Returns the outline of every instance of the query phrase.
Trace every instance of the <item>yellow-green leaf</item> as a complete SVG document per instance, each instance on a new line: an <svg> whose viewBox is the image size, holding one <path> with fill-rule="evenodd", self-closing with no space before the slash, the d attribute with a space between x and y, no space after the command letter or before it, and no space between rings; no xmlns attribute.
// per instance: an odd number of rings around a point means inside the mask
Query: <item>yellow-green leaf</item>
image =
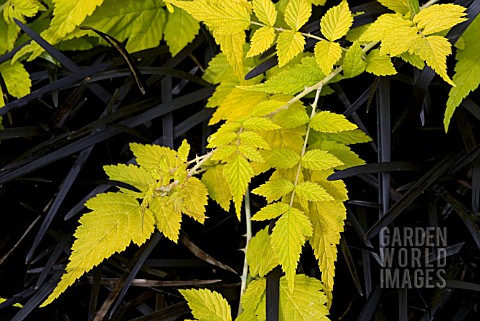
<svg viewBox="0 0 480 321"><path fill-rule="evenodd" d="M263 163L265 162L263 157L257 148L251 146L245 145L239 145L238 148L238 153L247 159L252 162Z"/></svg>
<svg viewBox="0 0 480 321"><path fill-rule="evenodd" d="M300 160L300 155L294 151L288 148L275 148L270 151L266 153L266 162L273 167L277 168L286 169L291 168L297 165Z"/></svg>
<svg viewBox="0 0 480 321"><path fill-rule="evenodd" d="M277 13L274 4L270 1L272 0L253 0L253 9L255 13L255 14L260 21L261 22L269 26L273 27L276 21L277 17Z"/></svg>
<svg viewBox="0 0 480 321"><path fill-rule="evenodd" d="M329 311L326 305L328 301L326 296L323 292L324 287L320 281L314 278L309 277L303 274L298 274L293 277L295 287L291 288L291 282L288 276L280 278L280 300L281 312L280 321L329 321Z"/></svg>
<svg viewBox="0 0 480 321"><path fill-rule="evenodd" d="M197 221L203 224L206 218L205 211L205 206L207 205L208 197L207 198L208 191L206 187L198 178L194 177L189 177L182 187L179 195L181 198L181 204L182 212L191 217Z"/></svg>
<svg viewBox="0 0 480 321"><path fill-rule="evenodd" d="M273 130L280 129L280 126L279 126L269 119L261 117L250 117L248 118L242 122L242 127L247 130L256 131L268 131Z"/></svg>
<svg viewBox="0 0 480 321"><path fill-rule="evenodd" d="M480 52L480 33L478 32L480 29L480 16L477 16L475 19L464 33L463 36L465 43L465 50L458 50L456 56L457 63L455 67L455 74L453 77L453 81L457 85L450 90L444 119L445 131L447 131L452 116L455 110L466 96L472 91L476 90L480 83L480 66L479 62Z"/></svg>
<svg viewBox="0 0 480 321"><path fill-rule="evenodd" d="M188 140L184 139L181 144L182 145L178 148L178 152L177 152L179 160L182 162L187 162L189 153L190 151L190 146L187 141Z"/></svg>
<svg viewBox="0 0 480 321"><path fill-rule="evenodd" d="M234 145L225 145L227 146L222 146L215 149L211 158L213 160L217 160L224 161L228 160L229 157L238 151L238 146Z"/></svg>
<svg viewBox="0 0 480 321"><path fill-rule="evenodd" d="M228 145L233 142L233 141L238 139L238 134L235 132L223 132L219 133L217 132L209 137L208 141L209 141L207 148L213 148Z"/></svg>
<svg viewBox="0 0 480 321"><path fill-rule="evenodd" d="M131 143L130 148L134 154L136 158L137 163L141 166L148 170L158 179L160 172L169 172L174 169L178 167L182 162L178 158L176 152L169 148L161 146L155 145L146 145L135 143Z"/></svg>
<svg viewBox="0 0 480 321"><path fill-rule="evenodd" d="M149 208L152 212L155 218L156 225L158 230L166 237L176 243L177 243L182 219L182 214L179 210L175 209L173 202L169 202L167 197L159 197L153 197L149 205Z"/></svg>
<svg viewBox="0 0 480 321"><path fill-rule="evenodd" d="M231 321L231 311L228 303L221 294L207 289L191 289L189 290L179 290L179 291L187 301L194 317L199 321Z"/></svg>
<svg viewBox="0 0 480 321"><path fill-rule="evenodd" d="M422 10L416 15L414 16L413 21L421 31L423 35L430 35L450 28L466 20L466 14L465 12L466 8L462 6L449 3L451 4L435 4Z"/></svg>
<svg viewBox="0 0 480 321"><path fill-rule="evenodd" d="M155 223L153 213L148 209L142 210L137 200L128 194L118 193L103 193L87 201L86 206L93 211L83 215L80 219L80 224L75 233L76 240L73 244L69 263L67 264L66 271L58 285L42 305L43 306L49 304L85 273L115 253L123 251L132 242L138 245L143 244L153 232Z"/></svg>
<svg viewBox="0 0 480 321"><path fill-rule="evenodd" d="M230 206L230 200L232 199L232 195L228 183L223 174L223 165L217 165L217 166L210 168L203 174L202 178L202 182L207 186L208 192L209 197L219 204L225 211L228 211Z"/></svg>
<svg viewBox="0 0 480 321"><path fill-rule="evenodd" d="M333 141L319 141L317 147L317 143L310 145L310 148L318 148L325 150L332 154L345 165L336 167L336 169L341 170L349 167L361 165L366 164L363 160L347 146Z"/></svg>
<svg viewBox="0 0 480 321"><path fill-rule="evenodd" d="M344 221L346 217L346 209L341 201L334 201L330 202L314 202L310 203L308 214L313 226L313 236L308 240L314 251L315 257L317 258L320 270L322 273L322 280L325 285L327 293L331 300L331 292L333 291L335 271L335 263L337 259L337 246L340 242L340 238L344 228Z"/></svg>
<svg viewBox="0 0 480 321"><path fill-rule="evenodd" d="M232 193L233 199L235 206L237 217L240 218L240 214L243 197L247 189L249 183L254 174L253 168L246 159L239 154L237 154L234 158L225 165L223 170L223 174L229 186Z"/></svg>
<svg viewBox="0 0 480 321"><path fill-rule="evenodd" d="M174 56L189 43L194 39L198 32L200 27L199 23L189 14L182 9L178 8L172 12L168 14L167 20L164 31L164 37L173 57Z"/></svg>
<svg viewBox="0 0 480 321"><path fill-rule="evenodd" d="M289 291L293 292L297 265L299 260L301 251L307 237L312 235L312 225L307 216L301 211L295 208L290 208L290 210L283 214L276 223L271 235L271 245L275 253L278 258L284 272L285 272Z"/></svg>
<svg viewBox="0 0 480 321"><path fill-rule="evenodd" d="M387 55L382 55L378 49L374 49L367 54L366 61L366 71L373 74L377 76L382 76L393 75L397 73L391 60Z"/></svg>
<svg viewBox="0 0 480 321"><path fill-rule="evenodd" d="M298 31L308 20L311 14L311 4L306 0L289 0L285 10L284 18L287 25L291 27L294 31Z"/></svg>
<svg viewBox="0 0 480 321"><path fill-rule="evenodd" d="M273 251L270 244L270 236L268 232L268 227L256 233L256 235L249 241L247 249L246 254L251 276L258 276L263 277L271 270L278 265L278 260ZM259 301L255 302L258 304ZM245 309L244 302L243 304Z"/></svg>
<svg viewBox="0 0 480 321"><path fill-rule="evenodd" d="M439 75L448 83L453 86L455 85L448 75L447 70L446 62L447 56L451 54L451 45L449 41L444 37L440 36L428 36L422 38L418 41L414 43L411 52L419 56L423 60Z"/></svg>
<svg viewBox="0 0 480 321"><path fill-rule="evenodd" d="M240 140L242 145L263 149L270 150L270 147L266 141L257 133L253 131L242 131L239 135Z"/></svg>
<svg viewBox="0 0 480 321"><path fill-rule="evenodd" d="M245 43L245 32L243 31L231 34L222 34L215 31L213 32L215 39L220 46L221 51L225 54L228 62L232 67L234 72L239 78L243 79L245 72L244 68L243 51L243 46Z"/></svg>
<svg viewBox="0 0 480 321"><path fill-rule="evenodd" d="M321 111L316 114L310 121L310 126L315 130L320 132L333 133L353 130L357 128L357 126L346 119L344 115L328 112L330 111Z"/></svg>
<svg viewBox="0 0 480 321"><path fill-rule="evenodd" d="M410 12L410 9L408 4L408 0L376 0L379 2L384 6L402 15L405 15Z"/></svg>
<svg viewBox="0 0 480 321"><path fill-rule="evenodd" d="M347 51L345 54L342 65L343 69L343 75L347 78L352 78L360 74L364 71L366 67L366 63L363 59L363 52L359 43L355 42Z"/></svg>
<svg viewBox="0 0 480 321"><path fill-rule="evenodd" d="M341 161L333 155L328 152L321 150L315 149L306 152L303 156L301 160L302 166L308 169L315 170L323 170L332 168L343 165Z"/></svg>
<svg viewBox="0 0 480 321"><path fill-rule="evenodd" d="M111 180L118 181L129 184L139 189L142 192L138 193L127 189L122 189L124 192L129 193L140 198L144 197L147 191L155 185L156 181L145 168L136 166L132 164L127 165L123 164L116 165L110 165L104 166L104 170Z"/></svg>
<svg viewBox="0 0 480 321"><path fill-rule="evenodd" d="M286 179L282 178L278 179L273 179L268 181L252 191L255 194L260 195L265 197L269 203L277 200L284 196L293 191L294 187L293 183ZM279 212L278 216L282 214L281 209L285 210L285 204L281 203L276 203L267 206L263 208L254 216L256 220L263 220L275 218L274 216Z"/></svg>
<svg viewBox="0 0 480 321"><path fill-rule="evenodd" d="M354 130L332 133L314 132L313 135L319 137L324 140L330 140L347 145L355 144L360 143L370 142L372 139L368 136L360 129L356 129Z"/></svg>
<svg viewBox="0 0 480 321"><path fill-rule="evenodd" d="M300 109L294 108L290 108L282 110L276 114L275 113L274 119L276 123L285 129L295 128L301 126L305 124L309 121L309 117L306 112L304 108Z"/></svg>
<svg viewBox="0 0 480 321"><path fill-rule="evenodd" d="M387 54L391 56L397 56L409 50L413 44L421 39L421 37L418 33L418 29L414 27L413 22L405 18L401 14L395 13L397 14L383 14L373 23L369 27L361 36L359 40L368 42L373 41L381 41L380 52L382 54Z"/></svg>
<svg viewBox="0 0 480 321"><path fill-rule="evenodd" d="M353 22L353 18L348 5L347 1L343 0L340 4L329 9L326 13L322 18L320 24L321 32L328 40L332 42L341 38L346 35L351 26Z"/></svg>
<svg viewBox="0 0 480 321"><path fill-rule="evenodd" d="M338 61L341 57L342 53L342 49L340 45L336 42L324 41L319 41L315 46L314 53L315 51L315 58L323 73L327 75L332 71L333 67Z"/></svg>
<svg viewBox="0 0 480 321"><path fill-rule="evenodd" d="M0 64L0 73L2 76L9 94L17 98L20 98L29 94L31 86L32 85L29 73L25 70L24 66L20 62L16 62L12 64L9 62Z"/></svg>
<svg viewBox="0 0 480 321"><path fill-rule="evenodd" d="M294 95L304 90L305 86L312 86L325 78L325 76L319 67L314 57L306 57L301 60L301 63L296 65L287 67L283 70L263 83L249 86L241 86L242 89L264 92L265 93Z"/></svg>
<svg viewBox="0 0 480 321"><path fill-rule="evenodd" d="M244 294L241 299L241 304L244 311L236 321L260 321L266 319L266 278L261 278L259 279L255 279L250 282ZM242 317L246 315L249 317ZM269 243L266 245L270 246Z"/></svg>
<svg viewBox="0 0 480 321"><path fill-rule="evenodd" d="M274 42L275 38L275 31L273 27L266 26L260 28L255 31L251 39L251 45L246 57L251 57L255 56L264 52L271 47Z"/></svg>
<svg viewBox="0 0 480 321"><path fill-rule="evenodd" d="M299 198L310 201L332 201L333 198L324 188L317 184L309 181L304 182L300 183L296 186L294 191Z"/></svg>
<svg viewBox="0 0 480 321"><path fill-rule="evenodd" d="M236 34L249 28L250 24L250 13L246 6L240 1L216 1L204 0L184 1L170 0L169 2L183 9L193 16L196 19L203 22L218 34Z"/></svg>
<svg viewBox="0 0 480 321"><path fill-rule="evenodd" d="M276 47L278 58L280 68L285 65L296 56L303 51L305 43L305 39L303 35L299 32L287 30L279 34Z"/></svg>

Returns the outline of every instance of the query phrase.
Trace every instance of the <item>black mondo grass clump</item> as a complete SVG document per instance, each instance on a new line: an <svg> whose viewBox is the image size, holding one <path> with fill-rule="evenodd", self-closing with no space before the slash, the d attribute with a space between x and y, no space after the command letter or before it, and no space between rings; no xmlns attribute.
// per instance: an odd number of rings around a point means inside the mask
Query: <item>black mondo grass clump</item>
<svg viewBox="0 0 480 321"><path fill-rule="evenodd" d="M231 305L234 316L240 304L248 313L248 306L241 298L240 289L244 283L244 249L252 231L245 227L245 207L255 213L276 203L262 185L277 167L268 168L253 179L247 193L227 206L216 198L207 204L205 225L196 224L195 212L184 220L176 235L154 231L143 244L130 246L97 265L46 307L39 307L55 289L68 265L80 217L87 212L85 202L103 193L122 193L130 195L143 192L133 181L113 179L103 171L103 166L121 164L136 167L135 146L154 144L174 151L190 169L200 163L215 166L200 158L225 146L217 142L226 136L211 134L232 120L225 110L220 124L209 125L215 110L207 107L210 97L225 84L211 84L202 77L214 57L223 49L216 44L215 25L202 26L197 36L173 57L164 43L155 48L129 53L123 44L107 33L86 26L82 29L97 33L107 45L80 52L59 50L27 25L17 20L22 32L46 51L46 58L25 63L32 81L31 93L18 99L9 95L4 81L0 80L5 102L0 111L4 128L0 130L0 200L2 207L0 250L0 299L0 320L182 320L198 318L185 289L207 289L218 292ZM317 107L342 115L373 139L350 147L367 163L340 169L333 166L327 180L336 184L344 180L348 190L345 225L339 241L332 302L327 290L319 285L331 305L322 301L321 308L329 307L329 314L317 320L478 320L480 306L480 225L479 218L480 196L480 96L478 90L471 92L456 110L446 134L444 127L444 112L451 86L427 65L421 71L398 57L392 57L395 75L383 76L366 73L329 82L326 95L306 94L298 99L309 113ZM287 290L289 273L278 261L260 280L248 275L249 284L264 282L264 293L256 298L265 304L256 310L256 320L286 320L279 307ZM316 248L309 243L303 244L303 251L294 270L297 285L307 277L325 282L316 258ZM390 11L377 2L357 3L348 1L352 13L361 13L352 17L352 28L364 26ZM277 72L279 58L273 45L244 72L246 81ZM457 43L480 10L480 1L456 1L466 8L467 18L443 35L452 44ZM330 3L315 8L309 21L299 31L318 36L321 17L340 2ZM255 220L252 225L255 232L264 229L267 240L282 216L277 215L264 224ZM303 67L314 56L317 39L306 40ZM174 179L156 189L162 197L178 186ZM7 63L21 48L16 48L0 57L0 63ZM320 145L317 132L303 147ZM292 196L289 211L304 208ZM248 107L253 91L246 91L244 104ZM450 56L447 61L448 71L453 70L455 62ZM290 198L291 189L275 199ZM252 86L265 86L259 81Z"/></svg>

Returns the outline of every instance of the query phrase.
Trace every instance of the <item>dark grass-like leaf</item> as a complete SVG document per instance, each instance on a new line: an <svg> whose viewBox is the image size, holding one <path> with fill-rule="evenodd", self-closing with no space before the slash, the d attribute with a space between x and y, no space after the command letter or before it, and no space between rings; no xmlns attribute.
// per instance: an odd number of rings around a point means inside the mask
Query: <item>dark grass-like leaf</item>
<svg viewBox="0 0 480 321"><path fill-rule="evenodd" d="M190 308L188 306L187 302L183 302L179 303L173 304L165 308L156 311L150 314L137 318L128 320L131 321L141 321L162 320L166 320L175 319L190 312Z"/></svg>
<svg viewBox="0 0 480 321"><path fill-rule="evenodd" d="M362 297L363 295L362 286L361 286L352 256L350 252L349 247L344 237L342 237L340 241L341 248L343 255L345 259L351 276L357 291Z"/></svg>
<svg viewBox="0 0 480 321"><path fill-rule="evenodd" d="M145 89L141 77L140 72L139 72L135 62L123 45L119 41L113 37L94 28L86 26L81 26L80 29L86 30L90 30L96 33L119 52L122 57L127 64L132 77L137 85L141 93L145 96Z"/></svg>
<svg viewBox="0 0 480 321"><path fill-rule="evenodd" d="M433 167L423 176L419 179L415 185L404 194L402 198L398 201L367 231L366 236L368 238L375 236L380 230L382 228L390 223L400 214L426 189L433 184L444 174L459 160L463 153L456 151L445 157Z"/></svg>
<svg viewBox="0 0 480 321"><path fill-rule="evenodd" d="M460 217L464 223L469 232L476 244L479 249L480 247L480 222L477 216L476 216L468 209L458 200L449 193L441 186L437 185L434 188L439 195L449 204L450 204Z"/></svg>
<svg viewBox="0 0 480 321"><path fill-rule="evenodd" d="M173 148L174 140L174 130L173 117L172 113L168 113L162 117L163 141L162 145L168 147ZM161 100L163 104L170 103L172 100L172 78L169 76L166 77L161 80Z"/></svg>
<svg viewBox="0 0 480 321"><path fill-rule="evenodd" d="M156 246L161 239L162 239L163 235L157 231L154 234L144 246L142 246L142 252L138 259L134 265L130 270L130 272L124 283L115 303L111 309L110 313L110 317L115 313L122 302L124 298L126 293L132 284L140 269L150 254Z"/></svg>
<svg viewBox="0 0 480 321"><path fill-rule="evenodd" d="M56 196L43 221L41 226L27 255L26 259L27 263L32 257L37 247L43 238L47 230L55 216L60 206L63 202L66 196L73 184L80 171L88 158L92 150L93 146L82 151L79 155L74 164L69 172L66 176L62 183L59 191Z"/></svg>
<svg viewBox="0 0 480 321"><path fill-rule="evenodd" d="M22 176L68 156L121 133L117 128L111 128L100 129L89 136L80 139L47 155L41 157L32 161L17 169L8 172L0 176L0 184L7 182L17 177ZM204 99L210 96L212 92L212 88L204 88L173 100L171 103L163 104L157 106L141 114L121 122L119 124L129 127L135 127L153 119L157 118L168 113Z"/></svg>
<svg viewBox="0 0 480 321"><path fill-rule="evenodd" d="M191 253L200 259L210 264L218 267L222 269L238 275L238 274L234 269L227 265L215 259L207 253L201 249L190 240L188 236L185 232L181 231L179 237L180 243L184 245Z"/></svg>
<svg viewBox="0 0 480 321"><path fill-rule="evenodd" d="M23 321L33 310L39 306L41 302L45 300L50 293L55 287L60 279L61 275L59 274L54 274L50 280L45 284L38 288L35 294L31 296L27 303L23 304L23 308L13 317L11 321Z"/></svg>
<svg viewBox="0 0 480 321"><path fill-rule="evenodd" d="M407 289L403 288L397 290L398 296L398 309L399 321L407 321L408 319L408 308L407 310L408 302L408 298L407 293L408 295Z"/></svg>
<svg viewBox="0 0 480 321"><path fill-rule="evenodd" d="M391 115L390 108L391 110L390 95L390 83L388 78L381 77L378 84L377 97L377 135L379 152L378 153L378 163L387 163L391 161ZM379 199L382 206L381 215L388 211L390 202L390 173L386 172L380 172L379 177L380 186L379 193Z"/></svg>
<svg viewBox="0 0 480 321"><path fill-rule="evenodd" d="M40 288L43 283L57 261L60 256L64 251L68 251L70 245L71 237L69 236L64 236L57 245L52 253L49 257L43 269L38 278L35 286L36 288Z"/></svg>
<svg viewBox="0 0 480 321"><path fill-rule="evenodd" d="M339 171L329 176L328 180L332 181L334 180L343 179L354 176L369 174L386 172L407 171L419 171L418 165L409 162L399 161L391 161L393 162L379 163L375 164L375 163L368 164L355 166L344 170Z"/></svg>
<svg viewBox="0 0 480 321"><path fill-rule="evenodd" d="M361 312L357 320L360 321L368 321L372 320L372 318L377 308L379 300L381 296L381 290L378 286L368 298L366 303Z"/></svg>

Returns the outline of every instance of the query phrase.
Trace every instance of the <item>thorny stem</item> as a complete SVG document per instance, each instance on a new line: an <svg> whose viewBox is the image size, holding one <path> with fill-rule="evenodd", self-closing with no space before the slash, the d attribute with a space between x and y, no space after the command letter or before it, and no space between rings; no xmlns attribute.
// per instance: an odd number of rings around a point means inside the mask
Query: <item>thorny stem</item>
<svg viewBox="0 0 480 321"><path fill-rule="evenodd" d="M213 154L215 150L215 149L201 156L196 156L194 160L189 161L189 164L194 163L196 164L189 170L188 171L188 177L191 177L203 171L200 168Z"/></svg>
<svg viewBox="0 0 480 321"><path fill-rule="evenodd" d="M295 188L298 184L299 178L301 171L302 165L301 167L301 162L299 162L294 183L294 190L292 191L292 195L290 201L290 207L293 207L294 198L295 194ZM310 118L311 119L315 116L319 98L322 87L321 85L319 88L317 88L315 99L312 105L311 104L312 109L311 113ZM303 157L306 151L308 141L311 127L309 122L306 132L303 147L301 153L301 157Z"/></svg>
<svg viewBox="0 0 480 321"><path fill-rule="evenodd" d="M245 291L247 286L248 270L248 264L246 255L246 251L249 243L252 237L251 214L250 201L249 196L249 192L247 189L245 196L245 215L246 233L245 238L246 236L246 243L244 251L245 252L243 268L241 279L240 301ZM240 302L238 309L237 317L242 313L242 307Z"/></svg>

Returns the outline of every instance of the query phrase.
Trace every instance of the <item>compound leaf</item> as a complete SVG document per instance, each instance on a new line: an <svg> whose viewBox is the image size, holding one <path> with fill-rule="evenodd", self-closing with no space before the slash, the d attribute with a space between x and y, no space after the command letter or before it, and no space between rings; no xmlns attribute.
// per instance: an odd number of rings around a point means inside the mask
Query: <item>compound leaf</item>
<svg viewBox="0 0 480 321"><path fill-rule="evenodd" d="M247 130L256 131L269 131L273 130L280 129L280 126L279 126L269 119L261 117L250 117L248 118L242 122L242 127Z"/></svg>
<svg viewBox="0 0 480 321"><path fill-rule="evenodd" d="M384 6L399 14L404 15L409 14L410 10L408 3L409 0L376 0L379 2Z"/></svg>
<svg viewBox="0 0 480 321"><path fill-rule="evenodd" d="M391 60L391 58L386 55L382 55L378 49L374 49L367 54L366 61L366 71L373 74L377 76L382 76L393 75L397 73Z"/></svg>
<svg viewBox="0 0 480 321"><path fill-rule="evenodd" d="M253 131L243 131L239 134L240 142L241 140L241 145L257 148L269 150L271 148L270 147L266 141L257 133Z"/></svg>
<svg viewBox="0 0 480 321"><path fill-rule="evenodd" d="M194 317L199 321L231 321L231 312L229 304L221 294L207 289L191 289L187 290L178 290L184 297L186 299Z"/></svg>
<svg viewBox="0 0 480 321"><path fill-rule="evenodd" d="M152 212L148 209L142 210L137 200L132 196L122 193L105 193L100 194L86 202L86 206L93 211L83 215L80 219L80 224L75 233L76 240L73 244L69 263L67 264L66 271L58 285L42 305L43 306L49 304L85 273L115 253L123 251L132 242L138 245L143 244L153 232L155 221Z"/></svg>
<svg viewBox="0 0 480 321"><path fill-rule="evenodd" d="M320 22L321 33L330 41L334 41L339 39L346 35L351 26L353 22L353 18L348 5L347 1L343 0L340 4L329 9L326 13L322 18Z"/></svg>
<svg viewBox="0 0 480 321"><path fill-rule="evenodd" d="M243 46L245 43L245 31L229 34L218 33L215 29L214 34L215 39L220 46L221 51L224 53L230 66L232 66L234 72L239 78L243 79L244 73L245 73L244 69L243 50ZM224 1L227 2L234 2L232 1Z"/></svg>
<svg viewBox="0 0 480 321"><path fill-rule="evenodd" d="M301 211L295 208L291 208L279 218L274 227L271 236L271 245L282 267L282 270L285 272L288 283L288 288L291 293L294 289L295 276L296 269L300 256L301 251L307 237L312 235L312 225L307 216Z"/></svg>

